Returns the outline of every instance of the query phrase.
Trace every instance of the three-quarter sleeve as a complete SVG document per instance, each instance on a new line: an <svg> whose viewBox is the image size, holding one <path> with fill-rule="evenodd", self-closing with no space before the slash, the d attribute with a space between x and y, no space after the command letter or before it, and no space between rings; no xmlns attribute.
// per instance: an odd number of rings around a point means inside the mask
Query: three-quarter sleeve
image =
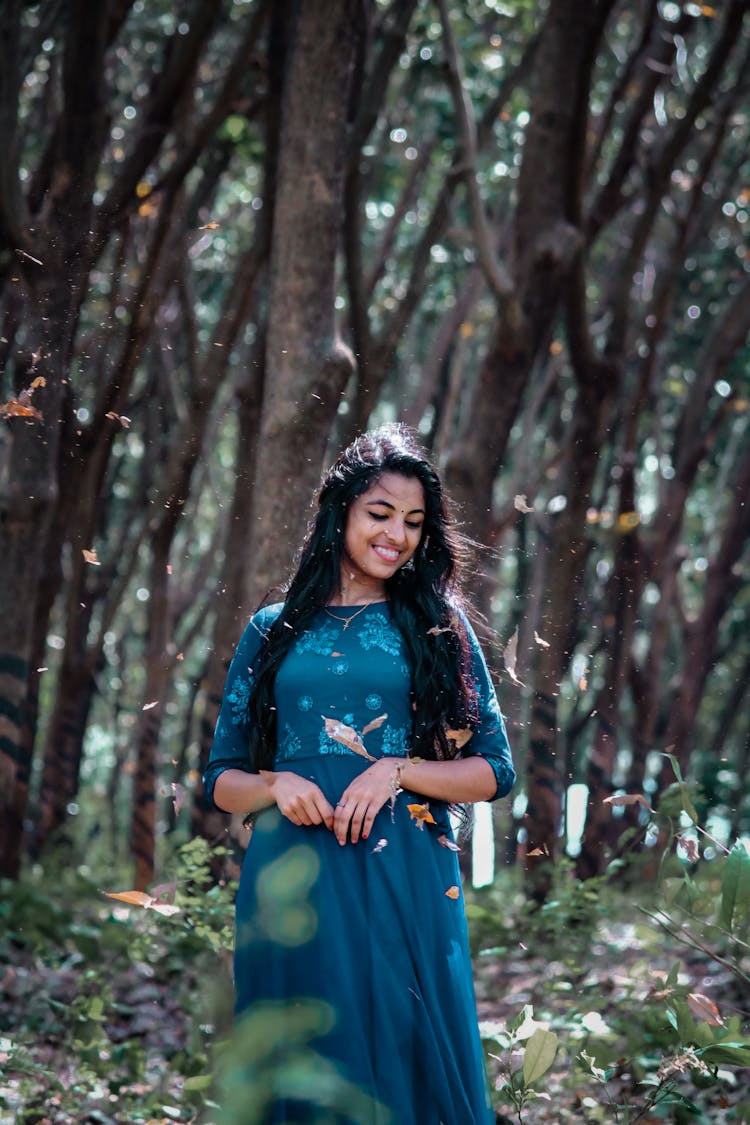
<svg viewBox="0 0 750 1125"><path fill-rule="evenodd" d="M471 651L471 674L477 697L477 720L473 735L463 749L464 756L483 756L493 769L498 787L492 800L502 797L509 793L516 779L505 723L482 650L472 627L464 615L460 615L465 628Z"/></svg>
<svg viewBox="0 0 750 1125"><path fill-rule="evenodd" d="M229 769L240 769L250 773L254 772L249 755L249 717L248 706L254 683L254 666L263 640L268 628L280 610L280 606L270 606L262 609L251 618L238 644L229 667L207 767L203 775L204 796L209 803L214 804L213 796L216 780L223 771Z"/></svg>

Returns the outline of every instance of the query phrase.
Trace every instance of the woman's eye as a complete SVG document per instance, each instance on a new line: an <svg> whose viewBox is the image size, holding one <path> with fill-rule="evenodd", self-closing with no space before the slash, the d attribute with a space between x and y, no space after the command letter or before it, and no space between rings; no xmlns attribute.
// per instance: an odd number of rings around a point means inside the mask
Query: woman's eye
<svg viewBox="0 0 750 1125"><path fill-rule="evenodd" d="M406 526L414 530L421 530L423 524L419 523L413 523L406 521Z"/></svg>
<svg viewBox="0 0 750 1125"><path fill-rule="evenodd" d="M386 514L381 513L371 512L369 514L372 519L379 521L383 521L388 518Z"/></svg>

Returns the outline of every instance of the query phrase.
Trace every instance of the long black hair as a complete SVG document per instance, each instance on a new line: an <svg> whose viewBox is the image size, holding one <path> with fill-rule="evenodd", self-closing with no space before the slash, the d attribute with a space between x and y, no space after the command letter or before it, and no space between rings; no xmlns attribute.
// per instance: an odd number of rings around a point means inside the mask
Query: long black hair
<svg viewBox="0 0 750 1125"><path fill-rule="evenodd" d="M324 478L317 499L317 511L303 545L297 569L289 584L281 614L270 628L262 645L249 704L251 760L255 769L272 769L276 741L275 676L290 646L340 586L341 562L348 514L354 500L369 489L385 472L420 481L425 496L425 515L421 539L412 559L385 582L386 596L403 641L410 670L413 721L412 748L414 754L431 760L458 756L448 732L468 728L475 722L476 698L469 671L469 647L462 616L463 610L458 567L465 554L464 541L452 525L440 477L408 427L395 423L361 435L343 450Z"/></svg>

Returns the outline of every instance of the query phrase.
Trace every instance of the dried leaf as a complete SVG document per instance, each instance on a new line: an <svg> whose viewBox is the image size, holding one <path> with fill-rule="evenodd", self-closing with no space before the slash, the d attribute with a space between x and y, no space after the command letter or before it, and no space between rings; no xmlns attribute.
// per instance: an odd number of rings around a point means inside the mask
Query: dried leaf
<svg viewBox="0 0 750 1125"><path fill-rule="evenodd" d="M441 835L438 839L438 843L442 846L454 852L460 852L459 846L453 841L445 835Z"/></svg>
<svg viewBox="0 0 750 1125"><path fill-rule="evenodd" d="M126 429L130 427L131 418L115 413L117 412L110 411L105 414L105 417L110 420L119 422L122 427Z"/></svg>
<svg viewBox="0 0 750 1125"><path fill-rule="evenodd" d="M387 712L382 715L377 717L367 724L365 726L362 731L362 738L373 730L378 729L388 718Z"/></svg>
<svg viewBox="0 0 750 1125"><path fill-rule="evenodd" d="M711 999L704 994L700 993L690 993L688 996L688 1004L694 1017L699 1020L713 1026L721 1026L724 1022L717 1006Z"/></svg>
<svg viewBox="0 0 750 1125"><path fill-rule="evenodd" d="M215 221L211 221L199 227L198 230L206 230L210 231L218 229L221 225Z"/></svg>
<svg viewBox="0 0 750 1125"><path fill-rule="evenodd" d="M540 647L545 649L550 647L550 642L544 640L535 630L534 635L534 640L536 644Z"/></svg>
<svg viewBox="0 0 750 1125"><path fill-rule="evenodd" d="M525 514L532 513L535 509L528 505L526 494L516 494L514 497L514 508L518 511Z"/></svg>
<svg viewBox="0 0 750 1125"><path fill-rule="evenodd" d="M415 821L418 828L423 829L425 823L432 824L437 823L429 810L429 803L421 804L416 803L406 805L411 817Z"/></svg>
<svg viewBox="0 0 750 1125"><path fill-rule="evenodd" d="M0 417L24 417L33 418L39 420L43 419L43 414L29 403L18 398L12 398L0 406Z"/></svg>
<svg viewBox="0 0 750 1125"><path fill-rule="evenodd" d="M142 707L142 711L147 711L152 709L158 705L158 700L154 700L149 702Z"/></svg>
<svg viewBox="0 0 750 1125"><path fill-rule="evenodd" d="M186 792L183 786L178 783L172 783L173 803L175 815L179 815L180 812L184 804Z"/></svg>
<svg viewBox="0 0 750 1125"><path fill-rule="evenodd" d="M640 523L640 516L638 512L634 511L629 511L618 514L615 526L617 532L624 534L632 532Z"/></svg>
<svg viewBox="0 0 750 1125"><path fill-rule="evenodd" d="M153 887L151 891L151 898L156 901L157 900L161 903L173 903L177 886L177 881L176 880Z"/></svg>
<svg viewBox="0 0 750 1125"><path fill-rule="evenodd" d="M98 560L96 548L89 549L91 550L84 549L81 551L86 562L97 566L101 565L100 561Z"/></svg>
<svg viewBox="0 0 750 1125"><path fill-rule="evenodd" d="M460 890L457 885L453 885L445 891L445 896L451 899L455 900L459 898L460 894Z"/></svg>
<svg viewBox="0 0 750 1125"><path fill-rule="evenodd" d="M375 854L382 851L386 847L388 843L387 839L381 838L372 850L372 853Z"/></svg>
<svg viewBox="0 0 750 1125"><path fill-rule="evenodd" d="M700 854L697 840L693 837L678 835L676 838L676 843L685 853L687 859L690 863L694 863L698 862L700 858Z"/></svg>
<svg viewBox="0 0 750 1125"><path fill-rule="evenodd" d="M462 749L469 741L473 737L474 731L468 728L462 729L450 729L446 730L446 735L448 739L454 742L458 750Z"/></svg>
<svg viewBox="0 0 750 1125"><path fill-rule="evenodd" d="M528 857L550 856L550 852L547 844L545 842L541 847L537 847L533 849L527 853Z"/></svg>
<svg viewBox="0 0 750 1125"><path fill-rule="evenodd" d="M521 681L516 677L516 671L518 637L519 631L517 626L511 637L507 643L503 651L503 656L506 669L512 681L520 686L524 686Z"/></svg>
<svg viewBox="0 0 750 1125"><path fill-rule="evenodd" d="M358 732L351 727L336 719L323 716L326 732L329 737L371 761L376 760L367 751Z"/></svg>
<svg viewBox="0 0 750 1125"><path fill-rule="evenodd" d="M648 803L642 794L621 794L603 798L603 803L613 806L631 806L637 803L642 805L648 812L653 813L653 809Z"/></svg>
<svg viewBox="0 0 750 1125"><path fill-rule="evenodd" d="M434 626L427 630L427 635L437 636L443 633L452 631L450 627L444 627Z"/></svg>
<svg viewBox="0 0 750 1125"><path fill-rule="evenodd" d="M151 909L158 913L167 916L173 915L180 912L180 908L170 904L161 902L151 894L137 891L129 891L125 892L103 892L106 896L118 901L124 902L130 905L137 905L147 909Z"/></svg>

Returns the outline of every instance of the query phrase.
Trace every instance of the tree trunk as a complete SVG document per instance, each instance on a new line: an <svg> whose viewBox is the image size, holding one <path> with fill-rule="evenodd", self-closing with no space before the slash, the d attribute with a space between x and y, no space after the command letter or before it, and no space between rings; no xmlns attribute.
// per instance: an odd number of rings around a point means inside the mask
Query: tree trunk
<svg viewBox="0 0 750 1125"><path fill-rule="evenodd" d="M264 451L256 466L255 500L249 583L250 602L258 601L286 573L302 533L311 492L318 483L327 440L343 390L353 369L353 357L337 338L334 307L338 234L343 207L348 91L356 54L360 25L357 0L308 0L287 10L288 48L279 137L276 194L274 209L265 382L259 447Z"/></svg>

